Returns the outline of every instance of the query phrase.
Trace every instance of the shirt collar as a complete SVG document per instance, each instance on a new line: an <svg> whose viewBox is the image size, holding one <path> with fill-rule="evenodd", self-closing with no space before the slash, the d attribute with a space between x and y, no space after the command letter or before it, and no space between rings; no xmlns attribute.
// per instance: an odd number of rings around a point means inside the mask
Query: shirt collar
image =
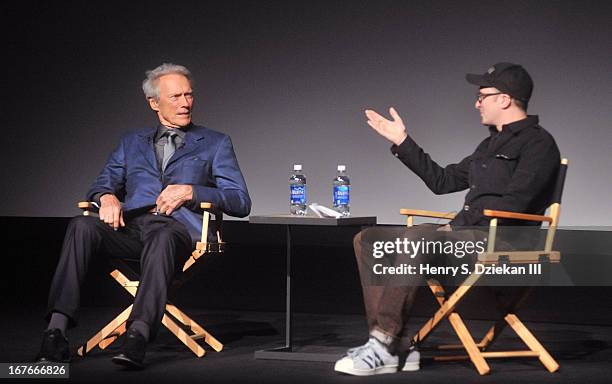
<svg viewBox="0 0 612 384"><path fill-rule="evenodd" d="M168 127L161 124L159 124L155 135L155 141L158 141L165 133L169 131L174 132L182 139L184 140L185 137L187 132L191 126L191 124L188 126L182 129Z"/></svg>
<svg viewBox="0 0 612 384"><path fill-rule="evenodd" d="M536 115L529 115L525 118L502 126L502 132L507 131L515 135L522 131L525 128L537 126L539 122L539 117ZM497 128L493 125L494 126L489 126L489 130L492 135L496 135L498 133Z"/></svg>

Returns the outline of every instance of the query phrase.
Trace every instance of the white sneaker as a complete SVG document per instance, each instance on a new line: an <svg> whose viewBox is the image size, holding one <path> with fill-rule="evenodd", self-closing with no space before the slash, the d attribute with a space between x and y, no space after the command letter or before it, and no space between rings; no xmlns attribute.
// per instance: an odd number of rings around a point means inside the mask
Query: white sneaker
<svg viewBox="0 0 612 384"><path fill-rule="evenodd" d="M364 346L350 349L346 356L336 362L334 370L338 372L359 376L367 376L379 374L392 373L397 372L398 366L398 356L390 354L385 346L376 339L371 338Z"/></svg>
<svg viewBox="0 0 612 384"><path fill-rule="evenodd" d="M420 368L420 353L416 348L412 347L410 347L405 363L402 369L402 371L406 372L407 371L418 371Z"/></svg>

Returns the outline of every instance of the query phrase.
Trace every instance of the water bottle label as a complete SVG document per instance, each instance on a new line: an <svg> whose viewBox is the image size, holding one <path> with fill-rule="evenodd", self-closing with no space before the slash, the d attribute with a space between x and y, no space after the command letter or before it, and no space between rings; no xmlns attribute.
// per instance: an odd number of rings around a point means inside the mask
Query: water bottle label
<svg viewBox="0 0 612 384"><path fill-rule="evenodd" d="M297 185L290 185L290 203L293 204L306 204L306 190L305 186Z"/></svg>
<svg viewBox="0 0 612 384"><path fill-rule="evenodd" d="M336 206L349 205L350 199L350 186L346 185L341 185L339 186L334 186L333 192L334 204Z"/></svg>

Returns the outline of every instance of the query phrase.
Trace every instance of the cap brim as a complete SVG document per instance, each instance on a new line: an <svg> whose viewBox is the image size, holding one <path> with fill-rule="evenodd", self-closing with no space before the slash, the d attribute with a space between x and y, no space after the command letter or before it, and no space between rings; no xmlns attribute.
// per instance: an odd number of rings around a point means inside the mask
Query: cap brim
<svg viewBox="0 0 612 384"><path fill-rule="evenodd" d="M484 87L488 87L492 86L490 82L486 79L484 75L472 74L467 74L466 76L466 80L470 83L476 85Z"/></svg>

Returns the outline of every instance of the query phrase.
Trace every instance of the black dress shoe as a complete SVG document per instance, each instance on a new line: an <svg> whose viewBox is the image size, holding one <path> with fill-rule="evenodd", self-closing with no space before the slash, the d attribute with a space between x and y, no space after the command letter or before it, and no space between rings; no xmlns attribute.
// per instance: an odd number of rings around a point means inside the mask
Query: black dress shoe
<svg viewBox="0 0 612 384"><path fill-rule="evenodd" d="M129 329L127 333L120 353L112 358L112 362L126 367L130 369L144 369L144 361L146 349L146 340L139 332Z"/></svg>
<svg viewBox="0 0 612 384"><path fill-rule="evenodd" d="M44 332L40 351L36 358L36 362L57 362L66 363L70 362L70 354L68 341L59 329L49 329Z"/></svg>

